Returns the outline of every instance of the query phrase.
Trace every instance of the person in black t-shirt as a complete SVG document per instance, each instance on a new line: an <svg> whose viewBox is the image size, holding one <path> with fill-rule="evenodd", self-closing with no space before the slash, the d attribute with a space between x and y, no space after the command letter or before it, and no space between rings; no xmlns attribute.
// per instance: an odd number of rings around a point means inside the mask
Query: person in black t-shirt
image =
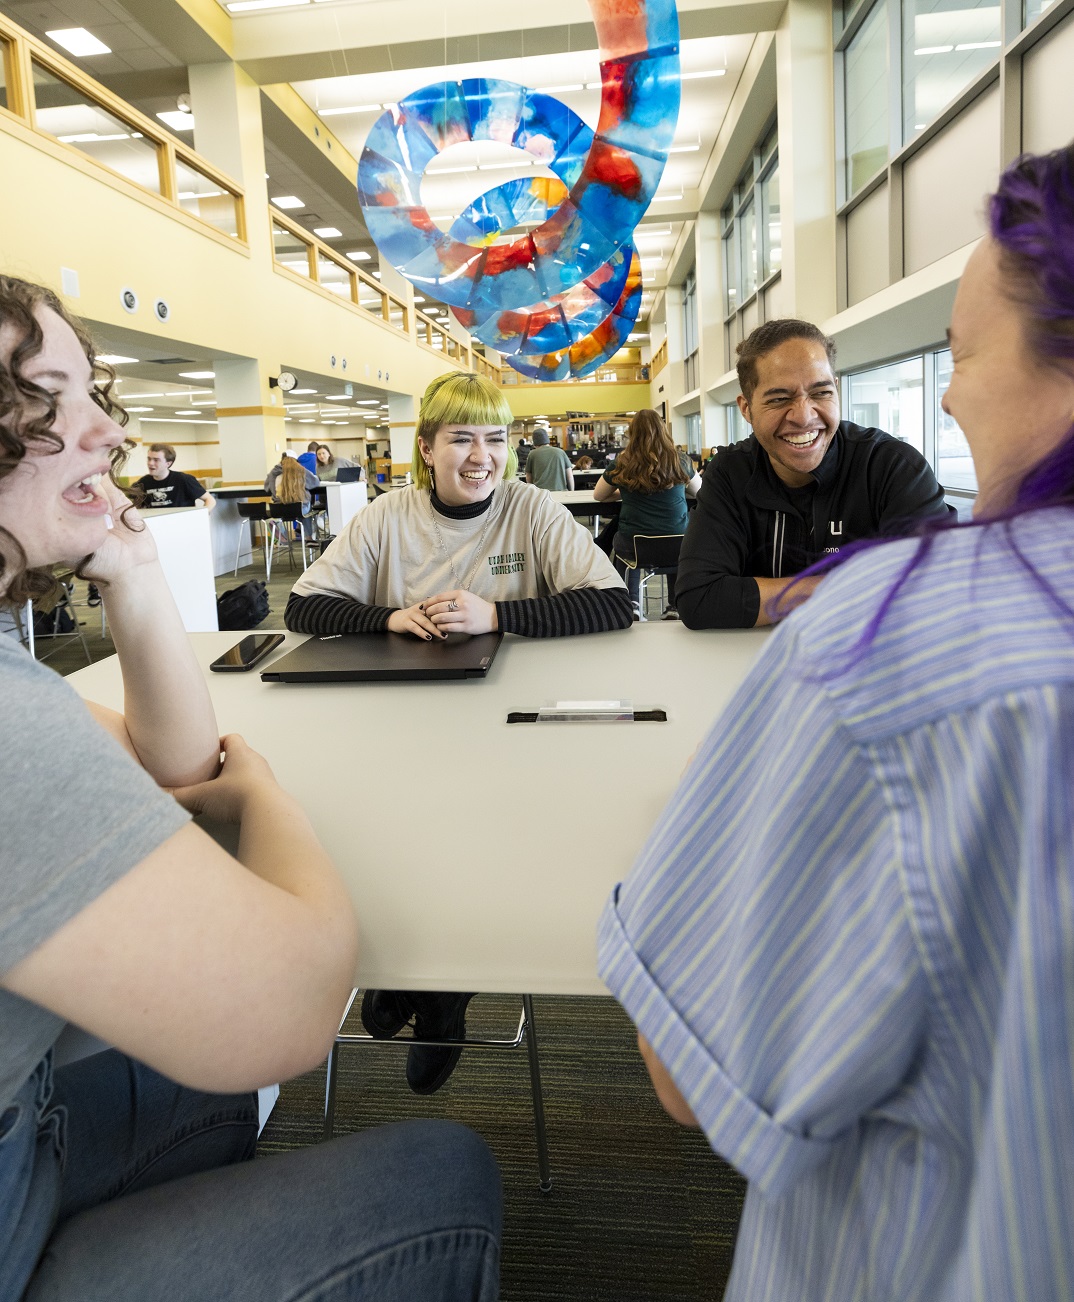
<svg viewBox="0 0 1074 1302"><path fill-rule="evenodd" d="M144 497L139 509L157 509L171 507L203 506L210 511L216 506L215 498L192 476L172 469L176 456L175 449L168 445L155 443L150 446L147 452L148 474L135 481L135 486L142 490Z"/></svg>
<svg viewBox="0 0 1074 1302"><path fill-rule="evenodd" d="M738 348L739 408L754 430L747 440L720 449L706 467L696 509L692 514L679 556L677 599L680 618L690 628L753 627L772 623L772 604L801 571L850 542L865 538L911 534L922 521L955 516L925 458L911 445L879 430L840 420L839 390L833 370L835 346L815 325L783 318L758 327ZM796 594L809 596L822 579L811 576L796 586Z"/></svg>

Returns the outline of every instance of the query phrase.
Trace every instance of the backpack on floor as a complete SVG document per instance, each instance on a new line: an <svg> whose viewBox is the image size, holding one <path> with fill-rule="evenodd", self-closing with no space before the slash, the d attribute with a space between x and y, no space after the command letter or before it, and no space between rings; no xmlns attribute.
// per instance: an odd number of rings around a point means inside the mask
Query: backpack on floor
<svg viewBox="0 0 1074 1302"><path fill-rule="evenodd" d="M268 616L270 608L266 583L258 580L249 580L238 587L229 590L220 595L217 602L218 623L220 630L242 630L255 628Z"/></svg>

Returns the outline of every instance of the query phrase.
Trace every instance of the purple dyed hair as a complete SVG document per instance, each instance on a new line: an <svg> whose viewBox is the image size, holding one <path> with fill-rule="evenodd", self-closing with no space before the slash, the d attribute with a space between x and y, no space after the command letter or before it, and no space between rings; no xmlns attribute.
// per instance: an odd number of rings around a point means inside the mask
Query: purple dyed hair
<svg viewBox="0 0 1074 1302"><path fill-rule="evenodd" d="M1074 143L1043 156L1024 155L1007 168L989 202L990 234L999 247L1005 292L1024 311L1028 345L1041 361L1066 368L1074 361ZM1010 526L1014 519L1033 510L1074 507L1074 425L1056 447L1025 474L1009 495L1010 505L990 515L959 522L931 522L920 526L918 546L896 579L839 670L853 666L869 648L898 593L927 556L938 532L953 528L1002 529L1007 546L1064 618L1074 623L1074 610L1020 551ZM798 582L808 577L825 574L865 550L884 545L892 539L872 539L853 543L801 573L774 603L774 613L782 618L806 599L794 594Z"/></svg>

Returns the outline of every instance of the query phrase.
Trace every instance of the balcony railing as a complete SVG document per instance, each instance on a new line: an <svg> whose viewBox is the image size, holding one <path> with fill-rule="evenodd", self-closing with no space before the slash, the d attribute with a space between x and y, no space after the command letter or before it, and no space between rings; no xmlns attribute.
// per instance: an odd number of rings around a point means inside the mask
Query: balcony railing
<svg viewBox="0 0 1074 1302"><path fill-rule="evenodd" d="M668 358L668 353L667 340L665 339L661 344L657 351L652 358L651 369L651 374L654 378L667 364Z"/></svg>
<svg viewBox="0 0 1074 1302"><path fill-rule="evenodd" d="M597 371L581 380L572 379L561 383L573 385L600 384L636 384L648 382L649 376L649 367L639 363L613 363L601 367ZM510 367L504 367L499 380L503 388L527 385L538 385L547 386L550 382L534 380L521 374Z"/></svg>
<svg viewBox="0 0 1074 1302"><path fill-rule="evenodd" d="M243 188L165 130L41 42L0 14L0 119L5 112L38 134L78 153L109 174L120 177L232 240L246 244L247 234Z"/></svg>
<svg viewBox="0 0 1074 1302"><path fill-rule="evenodd" d="M451 334L449 330L439 322L415 309L417 341L466 366L470 365L471 350ZM476 363L479 354L473 353L473 357Z"/></svg>

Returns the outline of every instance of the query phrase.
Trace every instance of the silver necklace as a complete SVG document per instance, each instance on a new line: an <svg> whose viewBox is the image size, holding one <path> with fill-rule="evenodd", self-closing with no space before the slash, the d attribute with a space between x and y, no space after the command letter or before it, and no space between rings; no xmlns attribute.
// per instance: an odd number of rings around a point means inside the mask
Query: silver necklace
<svg viewBox="0 0 1074 1302"><path fill-rule="evenodd" d="M446 546L437 521L430 494L428 502L431 521L440 547L447 561L457 588L465 591L469 591L482 557L484 540L493 516L496 512L496 505L491 503L486 513L486 519L478 540L476 555L473 565L465 582L461 581L455 569L451 555Z"/></svg>

